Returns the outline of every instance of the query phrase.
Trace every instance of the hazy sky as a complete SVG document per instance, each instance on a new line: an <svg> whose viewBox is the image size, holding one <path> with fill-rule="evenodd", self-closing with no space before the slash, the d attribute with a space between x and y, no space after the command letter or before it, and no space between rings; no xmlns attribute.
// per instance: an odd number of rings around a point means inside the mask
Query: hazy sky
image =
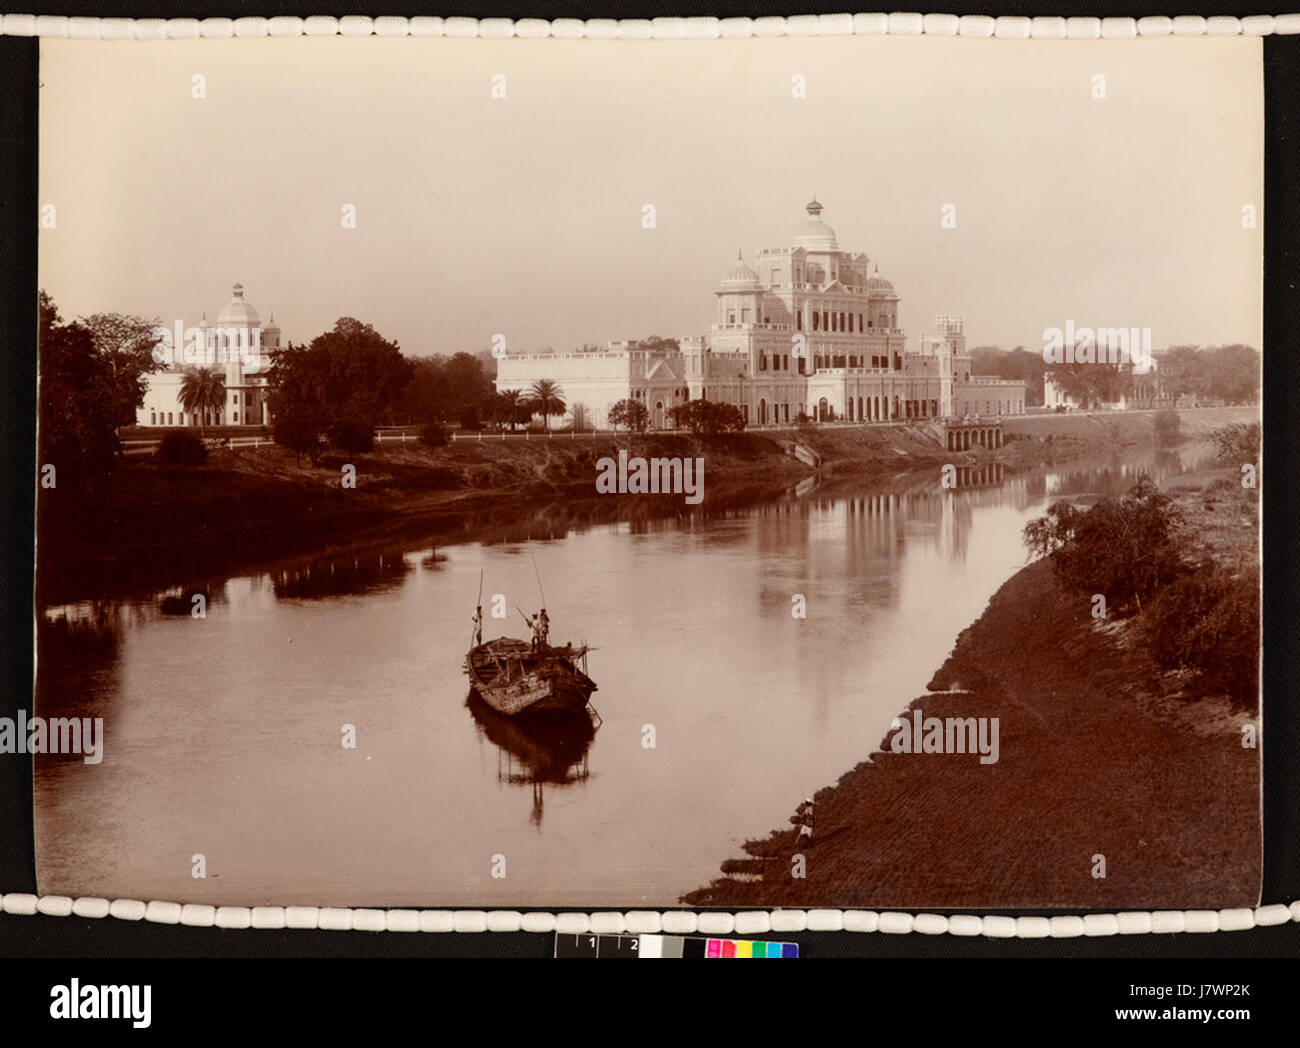
<svg viewBox="0 0 1300 1048"><path fill-rule="evenodd" d="M287 339L306 341L346 314L370 323L410 354L482 349L500 331L512 349L704 332L714 317L713 289L737 254L788 244L814 191L844 250L866 251L896 285L911 346L936 312L964 313L969 342L1041 349L1046 326L1150 326L1153 344L1260 342L1262 229L1241 229L1242 204L1262 205L1262 50L1258 38L1172 38L1129 41L1008 41L891 37L669 42L299 38L154 42L41 40L41 202L57 207L57 228L41 232L40 279L66 317L110 309L196 324L203 309L212 321L238 280L265 321L272 310ZM956 205L957 229L940 228L942 205ZM657 229L641 228L642 204L656 205ZM356 206L357 229L341 228L342 205ZM807 98L791 98L792 75L807 77ZM489 96L495 73L506 75L506 99ZM1095 73L1106 76L1106 99L1091 97ZM191 97L193 75L206 77L206 99Z"/></svg>

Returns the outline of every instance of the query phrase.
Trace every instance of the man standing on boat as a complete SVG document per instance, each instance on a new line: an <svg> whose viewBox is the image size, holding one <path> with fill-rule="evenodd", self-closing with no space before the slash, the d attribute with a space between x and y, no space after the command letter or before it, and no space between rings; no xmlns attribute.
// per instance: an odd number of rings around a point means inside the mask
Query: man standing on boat
<svg viewBox="0 0 1300 1048"><path fill-rule="evenodd" d="M526 621L532 629L532 647L534 652L540 651L548 645L549 621L545 608L542 608L537 615L532 617L524 615Z"/></svg>

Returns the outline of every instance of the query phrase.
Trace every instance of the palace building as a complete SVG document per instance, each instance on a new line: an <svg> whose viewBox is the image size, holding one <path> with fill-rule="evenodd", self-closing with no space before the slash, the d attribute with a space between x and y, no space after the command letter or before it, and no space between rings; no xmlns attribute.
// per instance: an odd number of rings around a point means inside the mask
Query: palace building
<svg viewBox="0 0 1300 1048"><path fill-rule="evenodd" d="M267 375L273 355L281 349L280 332L272 313L269 325L262 326L257 310L245 299L242 283L233 286L233 297L220 311L215 324L210 325L204 312L197 328L199 340L205 348L203 359L187 362L185 341L174 335L170 335L171 360L157 371L147 376L148 387L141 407L137 409L137 425L163 427L213 425L263 426L271 422L267 402ZM215 367L221 371L225 384L225 406L214 412L187 412L180 403L181 385L187 369L198 366Z"/></svg>
<svg viewBox="0 0 1300 1048"><path fill-rule="evenodd" d="M627 341L611 342L606 350L507 355L498 361L497 390L526 390L540 378L558 382L575 426L605 428L610 407L628 397L645 402L654 428L671 428L670 410L690 399L721 401L739 406L749 425L787 425L803 413L815 420L857 422L998 416L1024 413L1025 383L972 375L961 316L940 315L912 350L899 320L900 297L865 253L841 251L834 229L820 217L824 207L814 198L789 246L759 250L750 266L740 254L714 290L716 317L707 334L679 337L678 348L641 348Z"/></svg>

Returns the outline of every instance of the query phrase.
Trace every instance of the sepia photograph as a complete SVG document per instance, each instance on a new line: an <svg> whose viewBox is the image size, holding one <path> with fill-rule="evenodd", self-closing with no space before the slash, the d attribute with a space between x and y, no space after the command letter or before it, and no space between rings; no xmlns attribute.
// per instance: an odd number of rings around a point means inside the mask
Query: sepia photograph
<svg viewBox="0 0 1300 1048"><path fill-rule="evenodd" d="M1264 107L1262 42L1256 36L1076 40L796 36L706 40L328 39L40 40L35 682L32 716L0 721L0 751L32 755L37 885L43 895L239 906L412 907L1212 909L1257 907L1262 879L1261 498Z"/></svg>

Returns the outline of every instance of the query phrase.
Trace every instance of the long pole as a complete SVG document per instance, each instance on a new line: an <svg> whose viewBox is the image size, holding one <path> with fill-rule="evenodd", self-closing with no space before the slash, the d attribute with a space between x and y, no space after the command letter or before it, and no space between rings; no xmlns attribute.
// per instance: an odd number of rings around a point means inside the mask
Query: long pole
<svg viewBox="0 0 1300 1048"><path fill-rule="evenodd" d="M474 645L476 647L482 643L482 626L481 599L484 574L484 570L481 568L478 595L476 606L476 611L474 631L473 635Z"/></svg>
<svg viewBox="0 0 1300 1048"><path fill-rule="evenodd" d="M539 589L539 594L541 598L541 606L544 611L546 602L540 576L540 572L536 563L535 557L530 551L530 557L532 560Z"/></svg>

